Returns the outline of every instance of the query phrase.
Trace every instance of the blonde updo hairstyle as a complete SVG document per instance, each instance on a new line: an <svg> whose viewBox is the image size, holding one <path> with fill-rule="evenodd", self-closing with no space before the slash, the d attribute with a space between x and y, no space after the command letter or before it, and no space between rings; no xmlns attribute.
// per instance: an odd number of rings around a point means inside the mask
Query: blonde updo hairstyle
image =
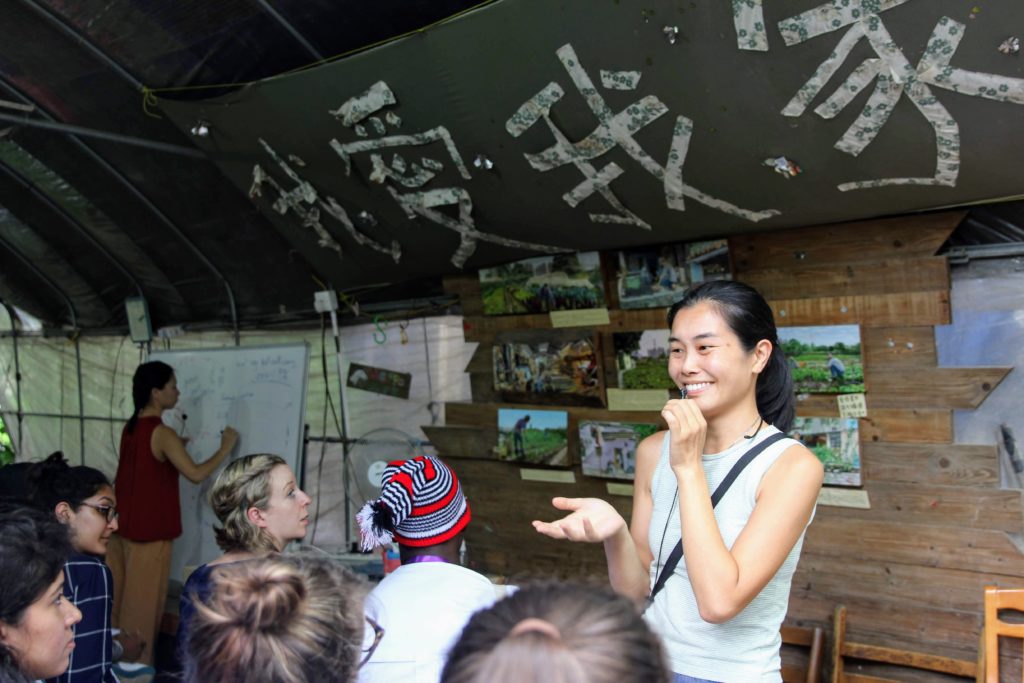
<svg viewBox="0 0 1024 683"><path fill-rule="evenodd" d="M366 583L349 570L327 558L300 553L287 556L269 556L251 561L226 564L216 568L212 575L212 593L207 602L196 602L196 612L186 645L188 656L185 680L201 683L229 683L258 680L264 683L349 683L355 679L363 637L363 601Z"/></svg>
<svg viewBox="0 0 1024 683"><path fill-rule="evenodd" d="M270 473L276 466L288 466L284 458L271 454L251 454L233 461L218 475L209 495L210 504L222 526L214 528L216 542L223 551L273 552L278 550L277 540L265 529L257 526L248 518L248 511L253 507L263 510L267 509L271 495Z"/></svg>

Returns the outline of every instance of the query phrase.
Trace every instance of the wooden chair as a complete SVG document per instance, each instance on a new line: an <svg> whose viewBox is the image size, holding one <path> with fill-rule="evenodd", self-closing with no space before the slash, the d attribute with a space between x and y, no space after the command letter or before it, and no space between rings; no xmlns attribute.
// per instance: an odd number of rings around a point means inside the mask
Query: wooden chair
<svg viewBox="0 0 1024 683"><path fill-rule="evenodd" d="M821 677L824 653L824 632L821 627L808 628L788 626L782 626L781 631L783 644L809 648L809 654L807 668L803 669L798 667L783 665L781 674L784 683L820 683Z"/></svg>
<svg viewBox="0 0 1024 683"><path fill-rule="evenodd" d="M984 605L984 623L979 650L979 680L983 670L985 683L999 683L999 661L998 640L1000 636L1020 638L1024 639L1024 623L1007 623L999 618L999 609L1011 609L1024 612L1024 588L1010 588L1002 589L995 586L987 586L985 590Z"/></svg>
<svg viewBox="0 0 1024 683"><path fill-rule="evenodd" d="M914 669L943 673L974 680L978 672L978 665L976 661L964 660L894 648L850 642L846 638L846 607L840 604L835 610L833 628L831 683L898 683L897 679L847 672L845 668L845 659L848 658Z"/></svg>

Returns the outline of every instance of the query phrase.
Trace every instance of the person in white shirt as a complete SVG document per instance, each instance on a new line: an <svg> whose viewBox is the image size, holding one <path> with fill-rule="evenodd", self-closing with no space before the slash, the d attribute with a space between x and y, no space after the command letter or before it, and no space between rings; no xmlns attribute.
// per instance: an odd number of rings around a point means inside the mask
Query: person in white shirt
<svg viewBox="0 0 1024 683"><path fill-rule="evenodd" d="M395 541L400 547L401 566L382 580L365 600L366 616L379 624L384 633L372 655L359 671L358 683L378 683L398 681L405 683L438 683L448 651L469 619L476 611L491 606L502 591L481 574L460 566L458 559L463 532L471 518L471 512L455 473L437 458L422 456L407 460L390 462L382 474L381 497L367 503L357 516L361 531L361 546L366 552Z"/></svg>

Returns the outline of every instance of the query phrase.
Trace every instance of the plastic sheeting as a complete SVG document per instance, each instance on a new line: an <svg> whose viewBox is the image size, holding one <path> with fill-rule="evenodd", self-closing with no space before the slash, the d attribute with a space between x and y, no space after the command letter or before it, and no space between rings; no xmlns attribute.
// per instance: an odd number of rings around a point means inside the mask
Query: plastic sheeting
<svg viewBox="0 0 1024 683"><path fill-rule="evenodd" d="M1020 308L1024 297L1024 258L1002 260L973 261L968 266L954 269L952 288L952 325L936 326L936 339L939 365L944 366L1013 366L1013 370L976 410L954 412L955 442L969 444L1001 444L1000 425L1008 426L1017 439L1024 439L1024 414L1021 410L1021 397L1024 393L1024 337L1024 311ZM1019 487L1016 473L1008 470L1006 458L1000 457L1001 485Z"/></svg>
<svg viewBox="0 0 1024 683"><path fill-rule="evenodd" d="M345 377L350 361L412 374L409 400L345 388L349 438L360 438L373 430L398 429L405 434L396 437L414 442L427 440L419 425L443 424L443 403L471 399L469 380L465 368L477 346L464 340L461 317L446 316L411 320L405 330L409 342L403 344L397 322L341 328ZM0 409L16 444L20 441L19 460L37 460L55 450L62 449L72 462L83 460L79 445L78 388L73 342L62 338L21 337L17 340L22 379L21 400L22 411L64 414L65 418L24 417L20 436L18 430L14 374L13 338L0 338ZM123 422L131 414L131 376L140 360L139 351L126 337L86 337L80 339L84 415L106 420L85 420L85 463L113 476L117 462L117 447ZM242 346L308 342L311 348L306 414L311 437L340 435L329 412L324 420L325 393L328 389L338 410L339 389L333 339L328 325L326 341L327 382L322 371L323 347L319 330L296 332L251 332L242 334ZM230 333L187 333L168 341L167 349L231 346ZM330 447L326 467L338 468L340 448ZM0 311L0 329L11 329L5 312ZM319 458L319 445L311 445L309 459ZM395 441L395 432L374 432L386 435L386 441ZM198 460L210 454L193 454Z"/></svg>

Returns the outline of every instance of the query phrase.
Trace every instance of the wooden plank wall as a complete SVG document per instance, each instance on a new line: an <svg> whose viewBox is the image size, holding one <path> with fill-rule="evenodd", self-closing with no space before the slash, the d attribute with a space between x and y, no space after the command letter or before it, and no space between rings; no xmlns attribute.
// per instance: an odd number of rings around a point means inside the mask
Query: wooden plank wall
<svg viewBox="0 0 1024 683"><path fill-rule="evenodd" d="M869 416L861 422L862 466L870 510L819 506L793 585L788 622L803 626L826 625L837 602L848 606L848 634L857 641L972 659L976 654L985 584L1024 585L1024 557L1014 540L1023 530L1021 492L999 489L995 447L953 444L952 409L975 409L1009 371L1005 368L938 368L933 326L950 322L950 280L946 259L934 255L964 214L943 213L750 235L729 239L736 278L756 286L770 300L779 325L860 324ZM604 480L585 477L575 466L576 485L521 482L517 466L493 460L497 404L490 386L489 357L494 336L504 330L550 327L547 315L484 317L475 273L449 279L446 288L462 297L467 339L482 344L477 359L471 366L476 403L446 405L446 427L432 430L431 437L442 456L453 458L473 507L474 519L468 534L469 555L480 570L518 576L536 574L606 576L601 548L553 542L536 534L529 525L532 519L551 517L550 497L558 495L606 497L628 516L631 499L607 494ZM664 312L611 310L611 324L595 333L665 327ZM598 408L570 408L570 435L581 417L658 421L657 414L612 414ZM834 400L812 395L798 405L800 415L837 415ZM606 373L606 384L614 387L614 372Z"/></svg>

